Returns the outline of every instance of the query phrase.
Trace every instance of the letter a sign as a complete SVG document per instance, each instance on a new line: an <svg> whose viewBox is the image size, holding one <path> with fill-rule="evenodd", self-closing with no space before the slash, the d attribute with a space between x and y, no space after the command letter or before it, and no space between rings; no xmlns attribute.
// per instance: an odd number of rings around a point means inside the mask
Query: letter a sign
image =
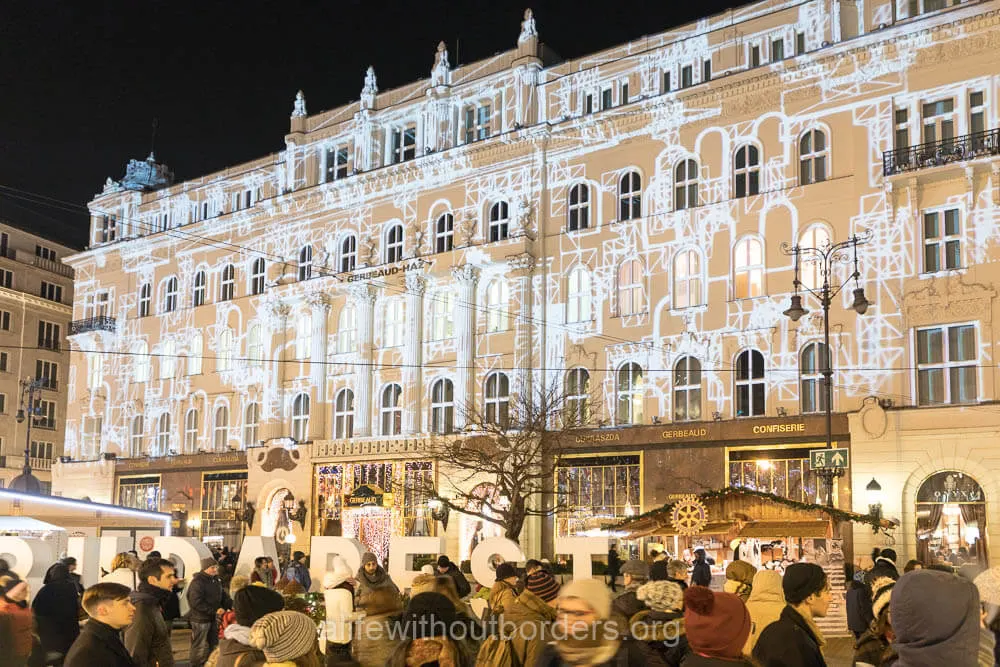
<svg viewBox="0 0 1000 667"><path fill-rule="evenodd" d="M844 447L839 449L828 449L810 450L810 467L812 470L833 469L843 469L849 467L849 451Z"/></svg>

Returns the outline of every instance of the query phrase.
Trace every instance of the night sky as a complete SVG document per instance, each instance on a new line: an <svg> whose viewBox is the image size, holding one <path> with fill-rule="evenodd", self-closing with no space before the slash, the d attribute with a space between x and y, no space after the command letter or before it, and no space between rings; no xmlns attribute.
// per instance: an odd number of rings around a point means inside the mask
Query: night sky
<svg viewBox="0 0 1000 667"><path fill-rule="evenodd" d="M358 99L366 66L374 65L382 91L429 75L438 41L446 40L453 67L515 47L524 6L533 7L541 39L564 58L573 58L746 3L733 0L639 3L548 0L390 1L327 0L161 2L157 0L7 1L0 8L0 218L80 249L86 244L88 219L85 206L109 177L119 179L129 158L143 158L149 153L153 118L158 119L155 151L181 181L283 149L295 91L303 88L311 114ZM62 201L54 206L39 204L39 197Z"/></svg>

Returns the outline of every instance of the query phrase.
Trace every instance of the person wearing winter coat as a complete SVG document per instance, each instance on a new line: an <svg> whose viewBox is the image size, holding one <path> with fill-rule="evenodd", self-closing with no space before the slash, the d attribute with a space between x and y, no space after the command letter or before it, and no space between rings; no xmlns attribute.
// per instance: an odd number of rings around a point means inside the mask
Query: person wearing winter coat
<svg viewBox="0 0 1000 667"><path fill-rule="evenodd" d="M504 636L510 636L511 650L520 665L527 667L535 665L545 648L546 642L551 635L551 626L556 616L555 608L526 587L513 602L505 607L502 622L502 631ZM495 667L509 667L507 664Z"/></svg>
<svg viewBox="0 0 1000 667"><path fill-rule="evenodd" d="M286 568L285 573L285 579L294 580L298 582L307 593L311 589L311 578L308 569L305 564L305 554L301 551L295 551L291 561Z"/></svg>
<svg viewBox="0 0 1000 667"><path fill-rule="evenodd" d="M426 592L413 597L399 621L398 633L403 639L393 650L384 666L389 667L474 667L475 655L471 653L459 635L463 632L453 604L448 598L438 593Z"/></svg>
<svg viewBox="0 0 1000 667"><path fill-rule="evenodd" d="M352 626L354 619L354 593L350 583L352 575L351 569L342 557L336 555L333 559L333 568L325 573L322 583L325 609L324 633L321 640L326 642L326 654L349 658L351 649L352 635Z"/></svg>
<svg viewBox="0 0 1000 667"><path fill-rule="evenodd" d="M691 575L691 585L695 585L707 587L711 585L712 576L711 567L707 560L706 551L702 548L697 548L694 552L694 560Z"/></svg>
<svg viewBox="0 0 1000 667"><path fill-rule="evenodd" d="M826 641L813 619L826 616L831 600L830 584L823 568L813 563L793 563L786 568L782 582L782 587L787 605L782 611L778 620L770 624L761 632L752 654L754 659L764 667L827 667L821 649Z"/></svg>
<svg viewBox="0 0 1000 667"><path fill-rule="evenodd" d="M628 621L636 614L649 608L637 598L637 591L639 587L647 583L649 579L650 567L646 562L639 560L629 560L622 566L621 570L623 577L624 591L613 600L613 611L620 614Z"/></svg>
<svg viewBox="0 0 1000 667"><path fill-rule="evenodd" d="M253 624L250 634L250 644L262 651L265 657L264 667L319 667L321 663L317 646L316 625L309 616L299 612L286 610L266 614Z"/></svg>
<svg viewBox="0 0 1000 667"><path fill-rule="evenodd" d="M76 638L79 634L79 612L80 604L76 584L71 578L67 567L61 563L55 563L47 574L47 583L39 590L32 602L32 607L42 652L65 655Z"/></svg>
<svg viewBox="0 0 1000 667"><path fill-rule="evenodd" d="M177 580L174 567L170 561L159 559L148 559L139 572L140 583L131 596L131 601L135 608L135 616L133 622L124 633L124 641L137 667L172 667L174 663L170 634L162 611L170 598L173 587Z"/></svg>
<svg viewBox="0 0 1000 667"><path fill-rule="evenodd" d="M556 601L556 621L553 626L554 641L548 644L536 662L534 667L664 667L663 661L642 642L628 639L615 624L613 617L611 592L605 582L595 579L574 579L563 586Z"/></svg>
<svg viewBox="0 0 1000 667"><path fill-rule="evenodd" d="M738 560L730 563L727 567L725 573L724 591L738 595L745 604L751 595L753 584L753 579L757 571L755 567L747 561Z"/></svg>
<svg viewBox="0 0 1000 667"><path fill-rule="evenodd" d="M129 587L111 582L101 582L87 589L83 595L82 606L90 618L84 626L66 656L62 667L136 667L121 638L121 631L132 623L135 610L129 598L132 592Z"/></svg>
<svg viewBox="0 0 1000 667"><path fill-rule="evenodd" d="M896 581L889 603L889 616L895 638L892 647L898 657L894 667L955 666L977 665L980 636L980 597L975 585L966 579L938 571L927 569L906 573Z"/></svg>
<svg viewBox="0 0 1000 667"><path fill-rule="evenodd" d="M778 620L786 604L782 587L782 575L772 570L760 570L754 575L753 588L746 603L751 619L751 633L743 650L746 655L751 655L754 647L764 629L774 622Z"/></svg>
<svg viewBox="0 0 1000 667"><path fill-rule="evenodd" d="M397 620L402 611L400 597L385 587L372 592L369 596L365 615L358 626L358 631L352 642L353 657L360 663L361 667L384 667L396 645L390 638L390 630Z"/></svg>
<svg viewBox="0 0 1000 667"><path fill-rule="evenodd" d="M401 592L386 571L378 562L377 558L372 552L366 552L362 557L362 563L355 576L356 583L355 594L356 606L363 609L366 605L366 597L375 590L385 588L393 591L397 596Z"/></svg>
<svg viewBox="0 0 1000 667"><path fill-rule="evenodd" d="M995 665L1000 665L1000 567L995 566L979 574L973 581L978 589L983 610L983 622L985 629L993 635L994 642L993 649Z"/></svg>
<svg viewBox="0 0 1000 667"><path fill-rule="evenodd" d="M609 584L612 592L616 592L617 577L620 576L622 563L616 547L613 546L609 549L607 561L607 575L609 579Z"/></svg>
<svg viewBox="0 0 1000 667"><path fill-rule="evenodd" d="M437 566L437 573L450 576L454 580L457 592L460 598L466 598L471 592L471 586L464 574L460 570L445 554L438 557Z"/></svg>
<svg viewBox="0 0 1000 667"><path fill-rule="evenodd" d="M503 562L496 567L495 576L496 581L489 591L488 606L493 616L499 618L504 614L505 610L513 605L517 596L518 575L512 563Z"/></svg>
<svg viewBox="0 0 1000 667"><path fill-rule="evenodd" d="M245 667L263 664L267 659L261 650L252 645L250 640L251 628L255 622L267 614L283 610L284 600L279 593L260 585L250 585L236 590L233 594L233 604L234 622L227 626L218 645L206 662L206 667Z"/></svg>
<svg viewBox="0 0 1000 667"><path fill-rule="evenodd" d="M871 571L867 574L866 580L870 582L881 577L888 577L894 580L898 579L900 575L896 564L897 556L896 551L890 548L880 550L876 549L872 555L874 565Z"/></svg>
<svg viewBox="0 0 1000 667"><path fill-rule="evenodd" d="M191 663L192 667L202 667L209 655L218 643L218 613L231 607L232 602L218 579L218 565L214 558L208 557L201 560L201 571L195 573L187 587L186 594L190 609L188 618L192 628Z"/></svg>
<svg viewBox="0 0 1000 667"><path fill-rule="evenodd" d="M684 591L684 618L686 635L690 650L681 663L682 667L751 667L752 663L743 657L743 648L750 633L751 619L745 604L737 595L725 592L719 593L702 586L693 586Z"/></svg>
<svg viewBox="0 0 1000 667"><path fill-rule="evenodd" d="M640 587L637 591L638 600L642 602L646 608L631 617L629 627L629 636L635 640L646 642L647 646L658 655L668 667L679 667L685 657L690 651L686 634L683 609L683 601L684 589L675 581L662 580L648 583Z"/></svg>
<svg viewBox="0 0 1000 667"><path fill-rule="evenodd" d="M260 583L269 588L273 588L277 582L277 572L269 558L265 556L260 556L254 559L254 568L250 576L251 583Z"/></svg>
<svg viewBox="0 0 1000 667"><path fill-rule="evenodd" d="M2 649L3 665L13 667L23 667L27 665L33 649L33 619L32 610L27 603L29 592L27 582L8 576L0 578L0 649Z"/></svg>
<svg viewBox="0 0 1000 667"><path fill-rule="evenodd" d="M141 564L136 556L127 552L121 552L114 557L111 563L111 571L100 579L101 582L117 583L128 587L132 590L135 590L138 584L138 571Z"/></svg>
<svg viewBox="0 0 1000 667"><path fill-rule="evenodd" d="M854 661L855 667L879 667L890 652L890 646L894 638L889 617L889 603L895 582L888 578L883 578L880 586L876 588L871 606L875 615L875 620L868 629L859 636L855 643Z"/></svg>

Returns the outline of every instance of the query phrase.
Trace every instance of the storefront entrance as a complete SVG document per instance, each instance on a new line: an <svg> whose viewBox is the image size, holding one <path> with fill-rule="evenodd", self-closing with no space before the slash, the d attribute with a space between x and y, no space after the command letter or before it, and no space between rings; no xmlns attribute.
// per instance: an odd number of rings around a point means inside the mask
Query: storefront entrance
<svg viewBox="0 0 1000 667"><path fill-rule="evenodd" d="M943 471L934 474L922 483L918 490L916 498L917 538L917 558L926 564L947 563L957 566L970 563L983 567L989 567L986 528L986 499L980 486L972 477L956 471Z"/></svg>

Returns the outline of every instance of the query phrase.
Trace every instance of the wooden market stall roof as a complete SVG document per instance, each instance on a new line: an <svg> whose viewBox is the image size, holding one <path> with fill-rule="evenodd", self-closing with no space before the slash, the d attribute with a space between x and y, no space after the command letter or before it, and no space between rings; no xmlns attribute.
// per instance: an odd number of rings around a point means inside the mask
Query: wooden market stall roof
<svg viewBox="0 0 1000 667"><path fill-rule="evenodd" d="M0 517L28 517L66 529L84 527L115 528L146 528L163 530L164 534L169 535L171 526L171 514L154 512L106 504L60 497L0 489Z"/></svg>
<svg viewBox="0 0 1000 667"><path fill-rule="evenodd" d="M831 522L848 521L886 528L890 523L870 515L863 515L818 504L798 502L778 495L737 487L727 487L717 491L709 491L694 495L706 509L705 523L698 535L730 535L744 537L828 537ZM616 526L616 530L627 533L631 539L650 536L670 536L680 534L672 522L672 515L675 505L683 500L679 498L662 506L621 522Z"/></svg>

